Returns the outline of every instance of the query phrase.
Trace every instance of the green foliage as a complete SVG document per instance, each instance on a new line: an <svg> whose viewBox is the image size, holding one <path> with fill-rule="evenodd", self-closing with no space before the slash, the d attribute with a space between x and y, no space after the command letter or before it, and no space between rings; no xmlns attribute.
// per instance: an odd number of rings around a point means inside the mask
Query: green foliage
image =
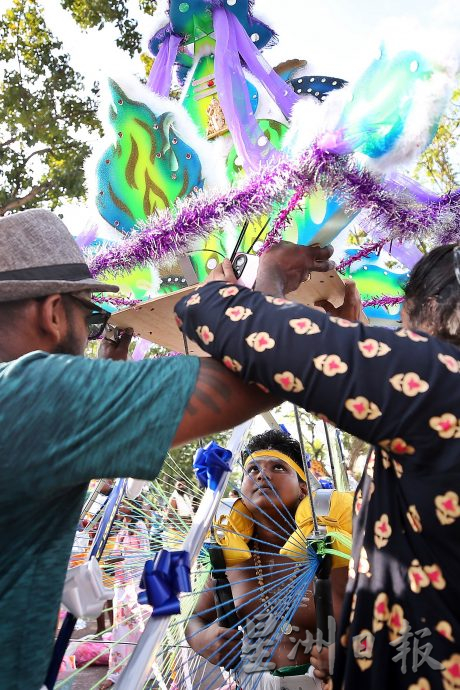
<svg viewBox="0 0 460 690"><path fill-rule="evenodd" d="M148 76L152 68L154 60L152 56L148 53L142 52L140 56L140 59L144 69L145 77L146 79Z"/></svg>
<svg viewBox="0 0 460 690"><path fill-rule="evenodd" d="M188 478L195 481L195 477L192 466L195 453L200 445L198 441L194 441L180 447L170 450L168 454L169 458L166 462L164 467L160 475L161 480L163 475L167 475L168 479L167 483L171 484L171 474L178 478ZM205 437L200 441L205 446L212 440L225 448L232 432L230 431L222 433L217 433L211 436Z"/></svg>
<svg viewBox="0 0 460 690"><path fill-rule="evenodd" d="M0 60L5 71L0 83L0 215L13 211L42 205L52 209L68 200L85 198L84 162L91 152L91 134L95 139L103 133L97 114L98 84L88 87L79 73L74 70L62 42L48 30L43 15L43 0L10 0L9 5L0 18ZM137 22L129 16L127 0L61 0L62 6L69 11L83 30L113 24L121 32L116 44L131 55L140 52L141 33L137 30ZM140 10L152 15L156 8L156 0L139 0Z"/></svg>
<svg viewBox="0 0 460 690"><path fill-rule="evenodd" d="M458 163L454 161L453 152L456 148L458 157L460 144L460 88L457 88L452 95L449 107L446 113L441 119L437 133L431 145L424 151L417 164L415 171L416 178L422 182L429 182L438 192L445 193L460 186L460 176Z"/></svg>
<svg viewBox="0 0 460 690"><path fill-rule="evenodd" d="M151 347L146 354L144 358L154 358L159 356L163 356L167 355L168 351L167 349L161 346L152 343ZM100 341L98 340L88 341L85 352L85 356L89 358L97 358ZM137 341L132 341L129 347L128 355L132 356L133 353L136 346Z"/></svg>
<svg viewBox="0 0 460 690"><path fill-rule="evenodd" d="M349 244L354 246L361 247L364 243L369 241L369 238L366 232L362 228L358 227L353 227L352 231L350 231L347 240Z"/></svg>
<svg viewBox="0 0 460 690"><path fill-rule="evenodd" d="M316 437L316 428L317 420L313 415L302 409L298 408L300 423L302 431L302 438L305 451L310 459L312 470L322 475L329 474L325 467L324 462L328 457L327 447L322 440ZM289 421L291 426L296 425L294 411L290 409L284 412L284 418ZM277 411L281 411L279 407Z"/></svg>
<svg viewBox="0 0 460 690"><path fill-rule="evenodd" d="M89 95L85 91L82 76L71 67L69 55L64 52L62 43L47 29L39 3L35 0L13 0L0 19L0 59L4 65L4 75L0 85L0 214L43 204L53 209L67 198L82 198L85 194L83 164L91 149L85 141L91 132L101 133L101 127L96 114L96 84Z"/></svg>
<svg viewBox="0 0 460 690"><path fill-rule="evenodd" d="M137 21L129 16L128 2L121 0L60 0L63 8L70 11L74 19L83 29L96 28L100 30L107 24L114 24L120 34L116 40L117 45L132 57L141 50L141 33L137 30L138 25ZM153 14L157 4L155 0L140 0L139 5L141 10L147 14Z"/></svg>
<svg viewBox="0 0 460 690"><path fill-rule="evenodd" d="M360 439L352 435L342 431L341 438L343 445L346 465L348 469L356 479L360 479L360 473L359 468L357 465L359 459L367 456L370 450L371 446Z"/></svg>
<svg viewBox="0 0 460 690"><path fill-rule="evenodd" d="M310 459L322 463L325 458L327 454L327 450L325 444L318 438L313 438L312 441L304 441L305 451L310 455Z"/></svg>

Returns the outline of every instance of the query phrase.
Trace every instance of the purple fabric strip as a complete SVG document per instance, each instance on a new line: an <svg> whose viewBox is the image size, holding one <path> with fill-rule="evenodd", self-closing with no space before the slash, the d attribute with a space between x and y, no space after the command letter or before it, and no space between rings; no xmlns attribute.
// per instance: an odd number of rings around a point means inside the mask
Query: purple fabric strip
<svg viewBox="0 0 460 690"><path fill-rule="evenodd" d="M253 114L246 83L239 56L234 29L234 23L228 21L233 15L221 7L213 11L214 28L216 41L215 58L215 79L219 100L237 152L242 160L244 169L248 172L257 170L261 164L273 160L279 159L280 155L270 143L259 126Z"/></svg>
<svg viewBox="0 0 460 690"><path fill-rule="evenodd" d="M159 95L168 97L169 95L172 79L172 71L176 58L179 45L181 41L181 37L172 33L161 45L152 67L147 81L147 85L151 91Z"/></svg>
<svg viewBox="0 0 460 690"><path fill-rule="evenodd" d="M396 259L405 266L411 270L414 266L423 255L423 253L413 243L409 244L404 244L396 242L393 242L389 244L385 244L383 248L388 252Z"/></svg>
<svg viewBox="0 0 460 690"><path fill-rule="evenodd" d="M421 203L435 203L444 204L449 203L453 200L460 198L460 189L452 190L448 193L443 195L438 195L422 186L421 184L405 175L397 173L392 173L385 181L385 187L389 189L393 192L407 192L417 201Z"/></svg>
<svg viewBox="0 0 460 690"><path fill-rule="evenodd" d="M250 72L263 84L265 88L275 101L283 114L286 118L290 117L294 105L298 102L299 98L290 85L285 82L271 67L265 60L262 55L238 20L236 16L229 12L228 19L231 28L234 32L238 51L246 64Z"/></svg>
<svg viewBox="0 0 460 690"><path fill-rule="evenodd" d="M84 230L75 237L75 240L78 246L82 249L88 246L96 239L98 230L98 226L94 224L89 227L89 228Z"/></svg>
<svg viewBox="0 0 460 690"><path fill-rule="evenodd" d="M148 352L152 346L152 343L142 338L139 338L133 351L132 356L132 361L139 361L143 359Z"/></svg>
<svg viewBox="0 0 460 690"><path fill-rule="evenodd" d="M407 176L397 173L392 173L385 179L385 187L389 189L390 191L400 193L408 192L416 200L422 203L431 203L442 200L442 197L432 192Z"/></svg>

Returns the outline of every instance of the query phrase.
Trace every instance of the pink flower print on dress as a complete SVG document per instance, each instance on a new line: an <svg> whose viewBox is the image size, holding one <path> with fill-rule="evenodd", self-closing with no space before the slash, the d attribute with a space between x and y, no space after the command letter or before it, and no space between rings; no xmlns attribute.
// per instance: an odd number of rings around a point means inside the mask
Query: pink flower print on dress
<svg viewBox="0 0 460 690"><path fill-rule="evenodd" d="M310 319L306 318L301 318L299 319L291 319L289 322L289 326L293 329L296 334L301 335L312 335L320 333L321 331L318 325Z"/></svg>
<svg viewBox="0 0 460 690"><path fill-rule="evenodd" d="M395 335L399 336L400 337L406 337L413 341L414 342L428 342L428 338L421 335L410 330L406 329L400 329L396 331L395 330Z"/></svg>
<svg viewBox="0 0 460 690"><path fill-rule="evenodd" d="M378 341L374 339L369 338L365 340L358 342L358 347L362 355L367 358L371 358L376 357L383 356L389 353L391 349L386 343Z"/></svg>
<svg viewBox="0 0 460 690"><path fill-rule="evenodd" d="M201 297L199 293L193 293L189 298L186 303L187 308L188 307L193 306L199 304L201 300Z"/></svg>
<svg viewBox="0 0 460 690"><path fill-rule="evenodd" d="M313 359L315 367L328 377L332 377L336 375L346 373L348 369L348 365L340 359L342 358L335 354L323 354Z"/></svg>
<svg viewBox="0 0 460 690"><path fill-rule="evenodd" d="M219 290L219 294L223 297L225 298L237 295L239 292L238 286L233 285L225 287Z"/></svg>
<svg viewBox="0 0 460 690"><path fill-rule="evenodd" d="M212 333L207 325L202 325L204 326L199 326L196 330L196 332L201 340L202 340L204 344L208 344L214 341L214 334Z"/></svg>
<svg viewBox="0 0 460 690"><path fill-rule="evenodd" d="M241 371L242 369L242 365L236 360L228 356L224 356L224 357L222 361L225 366L232 371L237 373Z"/></svg>
<svg viewBox="0 0 460 690"><path fill-rule="evenodd" d="M453 357L452 356L439 353L438 358L450 372L455 373L460 373L460 362Z"/></svg>
<svg viewBox="0 0 460 690"><path fill-rule="evenodd" d="M235 322L247 319L253 313L250 308L245 308L241 306L237 306L229 308L225 311L225 315L229 317L231 321Z"/></svg>
<svg viewBox="0 0 460 690"><path fill-rule="evenodd" d="M382 514L379 520L376 521L374 527L374 541L378 549L380 549L386 546L392 533L392 529L390 524L389 519L387 514Z"/></svg>
<svg viewBox="0 0 460 690"><path fill-rule="evenodd" d="M275 345L275 340L266 332L255 332L246 337L246 343L257 352L261 353L268 349L272 349Z"/></svg>
<svg viewBox="0 0 460 690"><path fill-rule="evenodd" d="M389 380L394 389L410 397L414 397L419 394L425 392L429 389L429 385L427 382L420 378L418 374L414 372L407 373L402 373L396 374L391 378Z"/></svg>
<svg viewBox="0 0 460 690"><path fill-rule="evenodd" d="M304 388L300 379L295 376L291 371L285 371L281 373L277 373L274 377L275 382L279 384L286 392L301 392Z"/></svg>
<svg viewBox="0 0 460 690"><path fill-rule="evenodd" d="M457 418L454 414L446 412L439 417L432 417L429 421L429 426L437 432L442 439L460 438L460 429Z"/></svg>
<svg viewBox="0 0 460 690"><path fill-rule="evenodd" d="M459 497L457 493L453 491L448 491L443 495L439 495L435 497L434 501L436 509L436 514L441 524L446 525L454 523L456 518L460 517L460 512Z"/></svg>
<svg viewBox="0 0 460 690"><path fill-rule="evenodd" d="M345 404L346 409L357 419L361 421L364 420L373 420L382 415L381 412L377 405L363 396L359 396L357 397L348 399Z"/></svg>

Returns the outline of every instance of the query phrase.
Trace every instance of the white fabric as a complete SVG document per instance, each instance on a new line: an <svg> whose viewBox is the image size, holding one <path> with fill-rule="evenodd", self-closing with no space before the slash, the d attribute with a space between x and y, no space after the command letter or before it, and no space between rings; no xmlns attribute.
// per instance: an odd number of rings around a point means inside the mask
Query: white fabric
<svg viewBox="0 0 460 690"><path fill-rule="evenodd" d="M238 673L238 686L243 690L321 690L321 682L314 677L312 667L310 667L308 675L302 675L283 677L276 677L267 672L249 674L244 672Z"/></svg>
<svg viewBox="0 0 460 690"><path fill-rule="evenodd" d="M193 516L193 510L191 498L185 493L181 495L177 490L174 490L171 495L170 500L175 499L177 508L176 509L177 514L181 517L189 517Z"/></svg>
<svg viewBox="0 0 460 690"><path fill-rule="evenodd" d="M77 531L75 537L74 542L72 548L72 554L79 554L84 553L88 549L90 540L89 533L83 530Z"/></svg>

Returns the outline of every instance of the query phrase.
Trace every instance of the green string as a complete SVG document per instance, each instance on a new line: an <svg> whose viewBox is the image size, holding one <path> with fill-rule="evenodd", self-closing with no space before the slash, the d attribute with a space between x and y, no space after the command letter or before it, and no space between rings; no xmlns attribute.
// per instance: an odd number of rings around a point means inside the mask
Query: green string
<svg viewBox="0 0 460 690"><path fill-rule="evenodd" d="M308 541L311 545L315 544L316 553L320 556L325 556L326 554L335 555L348 560L351 558L350 554L342 552L338 550L330 548L328 544L335 540L341 543L345 547L350 550L352 546L352 539L341 533L332 531L328 533L325 537L309 539Z"/></svg>

